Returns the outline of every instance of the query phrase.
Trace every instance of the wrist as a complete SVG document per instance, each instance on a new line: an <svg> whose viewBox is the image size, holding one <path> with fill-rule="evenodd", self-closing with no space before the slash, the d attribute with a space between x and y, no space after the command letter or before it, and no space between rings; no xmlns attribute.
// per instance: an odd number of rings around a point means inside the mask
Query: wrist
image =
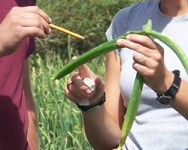
<svg viewBox="0 0 188 150"><path fill-rule="evenodd" d="M181 83L180 72L179 70L175 70L173 71L174 77L173 81L172 83L168 90L162 93L157 93L157 97L156 100L163 104L171 104L169 103L173 102L174 98L175 98L176 94L178 91Z"/></svg>
<svg viewBox="0 0 188 150"><path fill-rule="evenodd" d="M92 104L88 105L84 105L76 104L79 109L84 112L90 111L91 110L96 109L101 107L101 105L103 105L106 100L105 93L105 91L97 103Z"/></svg>
<svg viewBox="0 0 188 150"><path fill-rule="evenodd" d="M164 77L164 80L158 80L157 83L158 81L158 86L156 86L157 88L156 87L154 91L157 93L164 93L169 89L173 82L174 78L174 73L170 71L168 71Z"/></svg>

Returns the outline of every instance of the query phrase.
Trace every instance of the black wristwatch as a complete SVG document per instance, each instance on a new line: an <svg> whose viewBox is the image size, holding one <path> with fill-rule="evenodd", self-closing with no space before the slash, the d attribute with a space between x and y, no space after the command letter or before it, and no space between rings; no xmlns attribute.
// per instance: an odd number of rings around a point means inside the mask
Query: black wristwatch
<svg viewBox="0 0 188 150"><path fill-rule="evenodd" d="M102 96L98 102L96 104L88 105L84 106L86 105L82 105L76 104L77 106L80 110L85 112L93 108L98 107L99 107L106 101L105 92L104 92Z"/></svg>
<svg viewBox="0 0 188 150"><path fill-rule="evenodd" d="M181 83L180 72L179 70L175 70L173 71L174 75L174 79L172 84L168 90L164 93L160 94L157 94L157 96L156 100L160 102L161 104L165 104L166 105L171 103L175 97L176 94L179 88Z"/></svg>

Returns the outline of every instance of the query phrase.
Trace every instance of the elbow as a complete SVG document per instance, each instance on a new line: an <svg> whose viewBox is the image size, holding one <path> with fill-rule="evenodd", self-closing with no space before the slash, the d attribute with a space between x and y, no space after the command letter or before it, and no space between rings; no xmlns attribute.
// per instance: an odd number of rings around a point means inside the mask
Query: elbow
<svg viewBox="0 0 188 150"><path fill-rule="evenodd" d="M110 138L106 137L104 141L104 139L97 142L98 143L90 141L89 141L92 147L96 150L112 150L118 147L119 143L119 136L115 138L110 137L112 138Z"/></svg>

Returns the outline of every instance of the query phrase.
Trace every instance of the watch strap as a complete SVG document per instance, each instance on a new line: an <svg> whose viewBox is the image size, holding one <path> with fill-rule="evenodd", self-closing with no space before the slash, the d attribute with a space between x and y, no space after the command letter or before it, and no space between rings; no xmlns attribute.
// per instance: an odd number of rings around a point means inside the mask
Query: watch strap
<svg viewBox="0 0 188 150"><path fill-rule="evenodd" d="M99 101L95 104L89 105L82 105L76 104L79 109L85 112L91 109L96 107L100 107L106 100L105 95L105 91Z"/></svg>
<svg viewBox="0 0 188 150"><path fill-rule="evenodd" d="M174 74L174 79L172 84L168 90L164 93L160 94L157 94L157 96L156 101L157 99L160 103L164 104L168 104L171 103L174 99L178 90L180 86L181 80L180 76L180 72L179 70L175 70L171 72L175 73Z"/></svg>

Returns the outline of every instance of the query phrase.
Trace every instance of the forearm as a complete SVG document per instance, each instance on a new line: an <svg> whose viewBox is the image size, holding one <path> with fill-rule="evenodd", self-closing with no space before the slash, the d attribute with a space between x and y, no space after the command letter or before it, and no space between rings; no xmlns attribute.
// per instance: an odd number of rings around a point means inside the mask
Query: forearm
<svg viewBox="0 0 188 150"><path fill-rule="evenodd" d="M34 99L32 94L31 89L29 78L29 69L28 60L26 60L24 65L23 82L25 96L26 100L26 104L28 113L29 121L28 131L27 138L29 145L29 146L31 149L32 150L38 150L39 148L39 142L38 133L37 118L37 114Z"/></svg>
<svg viewBox="0 0 188 150"><path fill-rule="evenodd" d="M33 106L34 102L31 107L31 103L30 105L29 103L30 107L28 110L29 123L28 130L27 140L28 140L30 148L32 149L30 150L39 150L39 139L38 132L37 119L37 115L35 107L35 106L34 104Z"/></svg>
<svg viewBox="0 0 188 150"><path fill-rule="evenodd" d="M180 87L173 102L172 101L171 106L175 109L184 117L188 120L188 93L187 91L188 87L188 83L186 81L182 80Z"/></svg>
<svg viewBox="0 0 188 150"><path fill-rule="evenodd" d="M99 150L110 150L114 148L118 145L121 131L119 127L115 122L104 109L104 105L103 105L98 109L96 109L86 112L83 113L83 118L85 129L86 135L90 143L93 147L94 149Z"/></svg>

